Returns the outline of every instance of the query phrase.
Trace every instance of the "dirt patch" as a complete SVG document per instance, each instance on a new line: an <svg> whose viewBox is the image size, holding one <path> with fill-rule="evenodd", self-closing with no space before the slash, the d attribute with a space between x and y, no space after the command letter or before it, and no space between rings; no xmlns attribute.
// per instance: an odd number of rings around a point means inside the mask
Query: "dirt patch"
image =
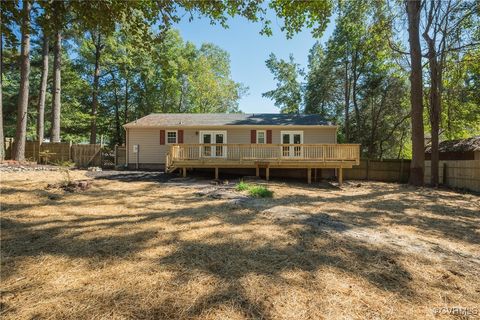
<svg viewBox="0 0 480 320"><path fill-rule="evenodd" d="M309 215L305 214L304 210L303 210L299 208L284 206L275 206L260 212L264 215L269 218L281 220L286 219L305 219L309 217Z"/></svg>
<svg viewBox="0 0 480 320"><path fill-rule="evenodd" d="M307 225L311 227L316 231L323 230L337 231L338 232L346 230L349 227L345 224L339 221L334 220L329 215L323 214L309 214L304 210L299 208L284 206L275 206L268 209L261 211L261 215L262 215L269 219L273 219L280 222L295 223L299 223Z"/></svg>
<svg viewBox="0 0 480 320"><path fill-rule="evenodd" d="M235 201L244 202L231 184L212 185L209 180L172 180L173 176L152 172L89 172L74 170L69 173L71 181L88 181L90 187L80 192L66 192L62 189L45 190L45 184L61 184L66 178L63 172L1 172L1 257L0 314L3 319L47 318L52 319L319 319L440 319L448 316L434 314L434 307L452 307L477 308L480 300L480 198L475 195L393 184L366 182L346 184L340 189L318 184L269 182L267 187L275 192L273 198L247 199L243 204L231 205ZM58 193L59 199L49 199Z"/></svg>

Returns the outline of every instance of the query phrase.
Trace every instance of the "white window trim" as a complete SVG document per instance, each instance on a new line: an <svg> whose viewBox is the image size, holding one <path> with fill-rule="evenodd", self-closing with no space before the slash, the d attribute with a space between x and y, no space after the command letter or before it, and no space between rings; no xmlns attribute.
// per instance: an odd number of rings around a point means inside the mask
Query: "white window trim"
<svg viewBox="0 0 480 320"><path fill-rule="evenodd" d="M176 144L178 143L178 130L166 130L165 133L165 142L167 145ZM176 136L175 137L175 141L176 139L175 143L169 143L168 140L168 133L170 132L175 132Z"/></svg>
<svg viewBox="0 0 480 320"><path fill-rule="evenodd" d="M266 144L267 142L267 135L266 130L257 130L256 133L256 143L259 144ZM258 137L259 132L263 132L264 134L264 142L262 143L259 142L259 135Z"/></svg>

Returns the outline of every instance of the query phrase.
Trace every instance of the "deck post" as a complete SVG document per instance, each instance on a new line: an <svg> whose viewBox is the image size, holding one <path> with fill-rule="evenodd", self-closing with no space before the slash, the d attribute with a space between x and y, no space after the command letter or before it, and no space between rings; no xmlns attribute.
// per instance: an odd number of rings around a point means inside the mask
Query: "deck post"
<svg viewBox="0 0 480 320"><path fill-rule="evenodd" d="M217 166L215 169L215 180L218 180L219 178L219 169Z"/></svg>
<svg viewBox="0 0 480 320"><path fill-rule="evenodd" d="M259 167L257 163L256 168L256 177L259 177Z"/></svg>
<svg viewBox="0 0 480 320"><path fill-rule="evenodd" d="M343 182L343 169L344 168L340 167L338 173L338 180L339 186L341 186Z"/></svg>
<svg viewBox="0 0 480 320"><path fill-rule="evenodd" d="M184 178L188 175L187 174L186 167L183 167L182 170L182 174Z"/></svg>
<svg viewBox="0 0 480 320"><path fill-rule="evenodd" d="M311 170L312 172L311 168L308 168L307 171L307 180L308 184L311 184L312 180L311 177L312 179Z"/></svg>
<svg viewBox="0 0 480 320"><path fill-rule="evenodd" d="M269 168L267 165L266 170L266 181L269 181Z"/></svg>

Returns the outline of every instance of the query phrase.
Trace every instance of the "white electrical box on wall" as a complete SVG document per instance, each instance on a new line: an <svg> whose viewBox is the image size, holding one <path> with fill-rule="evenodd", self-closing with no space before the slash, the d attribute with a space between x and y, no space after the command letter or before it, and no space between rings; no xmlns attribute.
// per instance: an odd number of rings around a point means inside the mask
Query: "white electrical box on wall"
<svg viewBox="0 0 480 320"><path fill-rule="evenodd" d="M134 146L133 144L133 153L138 153L138 149L139 145L135 144Z"/></svg>

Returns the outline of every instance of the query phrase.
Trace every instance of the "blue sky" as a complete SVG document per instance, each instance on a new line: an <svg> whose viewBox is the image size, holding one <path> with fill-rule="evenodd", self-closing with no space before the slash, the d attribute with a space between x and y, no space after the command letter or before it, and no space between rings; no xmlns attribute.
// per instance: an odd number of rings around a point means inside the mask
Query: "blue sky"
<svg viewBox="0 0 480 320"><path fill-rule="evenodd" d="M275 82L272 75L265 65L265 61L272 52L279 58L287 59L291 52L302 67L306 67L308 60L308 54L315 41L309 30L305 30L295 36L291 39L287 39L285 33L280 31L281 21L271 16L273 35L269 37L258 34L262 27L260 23L253 23L241 17L232 18L229 22L229 28L225 29L218 25L211 25L209 20L204 18L197 18L190 22L186 19L175 26L184 39L199 45L205 42L212 42L230 53L232 78L236 81L240 82L249 87L248 94L240 100L239 105L241 111L248 113L275 113L279 111L274 105L272 100L262 97L262 93L275 88ZM321 41L325 41L332 32L334 23L330 23Z"/></svg>

